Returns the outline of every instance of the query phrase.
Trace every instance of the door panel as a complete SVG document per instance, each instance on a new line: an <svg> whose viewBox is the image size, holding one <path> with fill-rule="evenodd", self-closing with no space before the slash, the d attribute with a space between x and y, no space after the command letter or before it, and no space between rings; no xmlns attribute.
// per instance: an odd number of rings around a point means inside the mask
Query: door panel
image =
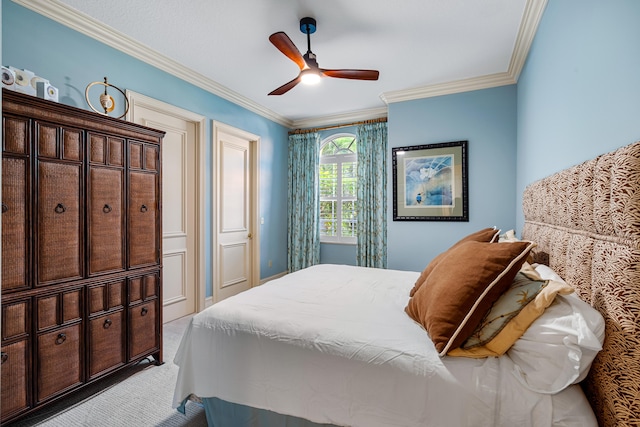
<svg viewBox="0 0 640 427"><path fill-rule="evenodd" d="M94 319L89 320L89 341L88 345L89 351L88 355L89 373L89 379L114 369L122 365L126 362L125 346L125 309L120 310Z"/></svg>
<svg viewBox="0 0 640 427"><path fill-rule="evenodd" d="M38 285L42 285L55 280L81 278L83 273L83 252L82 243L84 239L82 218L83 216L81 198L82 191L81 182L81 165L74 164L39 161L38 180L39 184L38 213Z"/></svg>
<svg viewBox="0 0 640 427"><path fill-rule="evenodd" d="M28 340L22 340L2 347L2 365L0 370L1 374L0 382L2 390L0 404L2 419L28 408L31 404L30 382L31 378L30 371L30 348Z"/></svg>
<svg viewBox="0 0 640 427"><path fill-rule="evenodd" d="M159 258L156 221L158 205L156 186L157 175L143 172L130 172L129 195L129 267L135 267L142 266L156 263Z"/></svg>
<svg viewBox="0 0 640 427"><path fill-rule="evenodd" d="M129 352L129 360L132 360L147 352L159 348L158 321L156 313L157 300L153 300L147 303L129 308L130 331Z"/></svg>
<svg viewBox="0 0 640 427"><path fill-rule="evenodd" d="M124 228L123 224L124 202L123 192L124 188L124 170L95 167L91 166L89 172L89 193L88 198L89 220L89 274L91 275L102 272L115 271L121 271L125 269L124 254Z"/></svg>
<svg viewBox="0 0 640 427"><path fill-rule="evenodd" d="M2 291L11 290L28 287L28 264L29 255L27 243L28 218L27 213L27 199L28 171L27 160L23 158L2 158Z"/></svg>
<svg viewBox="0 0 640 427"><path fill-rule="evenodd" d="M253 172L252 144L256 143L244 132L225 126L219 126L216 132L217 161L215 170L217 171L217 217L216 236L217 242L214 283L216 287L214 294L216 301L218 301L253 287L254 277L253 263L254 259L253 200Z"/></svg>
<svg viewBox="0 0 640 427"><path fill-rule="evenodd" d="M46 399L82 383L83 379L83 352L81 328L81 324L78 324L40 335L37 339L37 362L38 366L37 397L37 402L41 402Z"/></svg>

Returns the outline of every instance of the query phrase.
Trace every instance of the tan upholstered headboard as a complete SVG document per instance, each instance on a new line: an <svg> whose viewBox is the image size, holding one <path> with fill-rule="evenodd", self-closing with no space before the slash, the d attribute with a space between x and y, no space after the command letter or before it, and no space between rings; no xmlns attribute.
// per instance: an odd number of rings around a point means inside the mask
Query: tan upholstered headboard
<svg viewBox="0 0 640 427"><path fill-rule="evenodd" d="M547 264L575 288L578 295L602 313L606 322L606 336L603 350L599 353L583 386L601 426L640 426L640 141L537 181L527 187L523 196L523 207L525 220L522 238L537 242L536 261Z"/></svg>

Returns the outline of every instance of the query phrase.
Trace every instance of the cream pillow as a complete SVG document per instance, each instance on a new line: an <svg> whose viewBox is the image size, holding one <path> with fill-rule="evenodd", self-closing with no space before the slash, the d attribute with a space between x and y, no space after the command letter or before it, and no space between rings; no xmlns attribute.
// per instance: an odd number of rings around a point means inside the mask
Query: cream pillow
<svg viewBox="0 0 640 427"><path fill-rule="evenodd" d="M471 336L460 347L450 351L448 355L452 356L477 358L502 356L520 338L535 320L542 315L553 302L558 294L566 295L572 293L573 289L564 282L532 279L521 271L517 275L509 289L502 294L487 313Z"/></svg>

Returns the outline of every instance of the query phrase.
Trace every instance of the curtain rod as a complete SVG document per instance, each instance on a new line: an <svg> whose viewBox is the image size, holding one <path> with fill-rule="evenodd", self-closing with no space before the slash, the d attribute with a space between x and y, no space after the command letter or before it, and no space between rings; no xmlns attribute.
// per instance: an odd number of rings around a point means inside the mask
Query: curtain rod
<svg viewBox="0 0 640 427"><path fill-rule="evenodd" d="M305 129L299 129L293 130L288 132L289 135L296 134L300 134L316 132L326 130L359 125L364 124L370 124L374 123L387 122L387 117L382 117L384 118L380 118L362 121L350 123L313 128Z"/></svg>

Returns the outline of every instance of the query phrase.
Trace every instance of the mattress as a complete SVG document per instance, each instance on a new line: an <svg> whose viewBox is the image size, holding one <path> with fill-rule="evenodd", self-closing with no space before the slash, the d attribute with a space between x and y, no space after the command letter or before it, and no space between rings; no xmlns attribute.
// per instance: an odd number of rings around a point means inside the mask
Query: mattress
<svg viewBox="0 0 640 427"><path fill-rule="evenodd" d="M304 269L222 301L194 316L184 335L174 361L179 367L173 403L177 409L191 394L204 398L214 398L316 422L347 426L506 426L595 425L593 414L579 388L575 385L556 395L536 393L523 387L513 374L515 365L508 356L480 359L440 357L424 329L404 313L410 290L420 273L327 264Z"/></svg>

